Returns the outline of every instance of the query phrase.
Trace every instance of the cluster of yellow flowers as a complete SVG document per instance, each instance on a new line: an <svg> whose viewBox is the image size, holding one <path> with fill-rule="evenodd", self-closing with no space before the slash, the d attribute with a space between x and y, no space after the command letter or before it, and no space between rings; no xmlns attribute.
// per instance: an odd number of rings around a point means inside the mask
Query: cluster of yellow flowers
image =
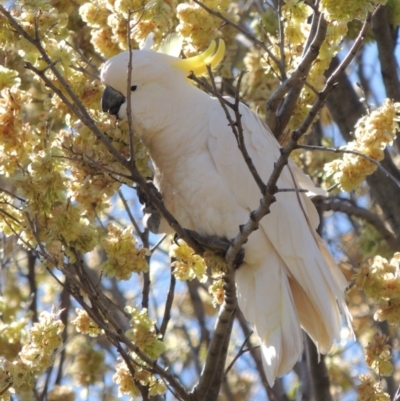
<svg viewBox="0 0 400 401"><path fill-rule="evenodd" d="M81 309L77 308L78 309L75 309L77 316L74 320L71 321L72 324L76 326L76 330L80 333L85 334L83 335L88 335L91 337L96 337L100 334L102 334L102 329L100 329L96 323L90 318L87 312Z"/></svg>
<svg viewBox="0 0 400 401"><path fill-rule="evenodd" d="M53 265L60 266L67 255L74 261L76 251L87 252L93 249L100 241L98 230L93 222L108 205L108 200L122 184L109 174L99 173L99 165L107 164L118 174L121 168L102 145L97 142L93 134L81 123L76 123L76 118L59 99L34 76L27 71L19 72L2 66L0 73L0 171L8 179L14 193L29 201L17 206L11 196L2 194L2 210L0 224L6 235L18 234L24 245L35 247L38 239L32 233L28 219L35 220L38 238L48 246ZM57 69L86 108L98 110L102 89L98 81L88 77L87 71L94 71L69 44L74 42L67 27L69 15L57 11L49 0L39 0L34 2L20 2L13 12L16 19L27 32L35 35L35 23L44 49L55 63ZM17 45L19 55L39 68L45 68L46 64L37 51L25 39L21 39L3 19L0 28L0 43L6 47L15 46L16 39L22 42ZM117 134L121 131L110 118L102 113L90 111L111 138L116 132L115 146L126 155L126 141ZM47 68L46 77L69 98L53 73ZM147 160L142 147L141 154ZM69 130L63 129L67 123Z"/></svg>
<svg viewBox="0 0 400 401"><path fill-rule="evenodd" d="M131 399L135 399L135 397L140 397L140 392L135 383L135 381L128 367L124 361L116 365L116 372L113 376L113 382L118 385L118 396L121 397L124 395L128 395Z"/></svg>
<svg viewBox="0 0 400 401"><path fill-rule="evenodd" d="M134 366L135 372L133 378L126 363L124 361L116 365L116 372L113 377L114 382L119 385L118 390L118 396L121 397L124 395L130 396L130 400L140 396L141 394L135 382L135 381L143 385L149 386L149 396L163 395L166 391L166 387L163 381L155 378L156 377L138 366Z"/></svg>
<svg viewBox="0 0 400 401"><path fill-rule="evenodd" d="M107 226L108 232L107 236L102 239L102 244L107 255L107 260L102 266L103 271L110 277L115 277L119 280L129 280L133 272L139 273L140 272L148 272L148 264L146 258L148 255L148 250L144 248L140 249L136 248L136 241L134 237L132 228L128 227L120 230L115 224L111 223Z"/></svg>
<svg viewBox="0 0 400 401"><path fill-rule="evenodd" d="M29 93L25 92L21 92L18 88L18 83L14 86L15 78L11 75L7 73L8 79L2 81L3 85L8 85L0 93L0 169L0 173L7 176L12 175L15 171L21 165L25 166L28 162L29 158L29 153L36 144L36 141L33 134L24 121L24 114L23 105L31 101L31 97Z"/></svg>
<svg viewBox="0 0 400 401"><path fill-rule="evenodd" d="M365 19L367 12L372 12L377 4L385 4L387 0L354 0L350 2L345 0L321 0L320 5L321 11L325 13L328 19L332 21L335 20L344 20Z"/></svg>
<svg viewBox="0 0 400 401"><path fill-rule="evenodd" d="M213 297L213 306L216 307L222 304L224 300L225 291L224 290L224 281L221 279L217 279L210 285L208 290L209 292Z"/></svg>
<svg viewBox="0 0 400 401"><path fill-rule="evenodd" d="M218 29L222 23L221 19L212 15L199 5L193 2L182 3L178 5L176 9L176 15L179 20L179 24L176 29L176 30L194 46L201 49L208 47L209 43L219 35ZM235 16L231 13L228 12L229 7L231 2L226 0L206 0L201 2L209 8L229 18L233 21L235 20Z"/></svg>
<svg viewBox="0 0 400 401"><path fill-rule="evenodd" d="M361 266L358 272L355 276L355 282L357 287L364 290L367 296L378 305L378 309L374 317L376 320L381 321L387 320L390 324L398 324L400 320L400 253L395 253L390 262L386 259L380 256L376 256L365 265Z"/></svg>
<svg viewBox="0 0 400 401"><path fill-rule="evenodd" d="M179 239L178 242L171 245L169 251L169 257L176 259L172 264L174 268L173 273L177 279L181 281L192 280L196 278L201 282L207 281L206 269L207 269L206 265L202 257L194 253L193 249L186 244L183 240Z"/></svg>
<svg viewBox="0 0 400 401"><path fill-rule="evenodd" d="M30 344L24 345L19 355L20 360L34 371L41 372L51 365L52 361L53 351L62 344L62 339L61 335L64 329L64 325L55 312L50 313L48 312L42 312L39 317L39 322L34 324L34 326L29 330L30 340Z"/></svg>
<svg viewBox="0 0 400 401"><path fill-rule="evenodd" d="M126 306L125 308L125 312L131 315L130 325L133 327L126 332L126 336L145 353L152 359L157 359L165 349L164 343L160 340L160 336L156 333L155 326L155 321L152 321L149 317L146 309L140 310L134 307Z"/></svg>
<svg viewBox="0 0 400 401"><path fill-rule="evenodd" d="M272 61L258 49L252 47L246 54L243 60L244 66L247 72L244 76L241 88L241 96L242 100L249 104L253 109L258 111L262 116L265 112L265 104L279 84L279 80L276 71L272 68L270 68Z"/></svg>
<svg viewBox="0 0 400 401"><path fill-rule="evenodd" d="M106 1L97 0L83 4L80 8L80 14L82 18L91 28L91 41L96 50L105 57L110 57L118 53L122 50L128 50L128 21L129 19L130 38L133 48L137 47L139 43L143 42L150 33L154 33L156 43L160 42L163 36L174 29L173 25L176 20L175 15L176 0L165 1L163 0L157 0L153 1L149 0L142 1L136 0L124 0Z"/></svg>
<svg viewBox="0 0 400 401"><path fill-rule="evenodd" d="M381 106L369 114L361 118L357 123L355 127L355 140L348 143L345 149L359 152L379 162L384 159L384 149L393 142L396 136L400 111L400 103L394 103L388 98ZM377 167L366 159L354 154L345 154L342 159L338 159L326 165L325 169L329 175L333 175L334 180L343 190L348 191L352 190L358 187L366 177L374 172Z"/></svg>
<svg viewBox="0 0 400 401"><path fill-rule="evenodd" d="M10 397L10 394L30 393L34 385L35 376L39 375L45 371L52 363L54 350L62 344L62 339L61 335L64 329L64 325L59 318L57 313L53 311L51 313L47 312L42 312L39 317L39 322L35 323L29 331L30 342L22 347L17 357L13 359L3 359L0 369L0 392L5 397Z"/></svg>
<svg viewBox="0 0 400 401"><path fill-rule="evenodd" d="M146 309L139 310L138 308L126 306L124 311L131 315L130 325L133 327L126 332L126 336L147 355L152 359L156 360L165 350L165 346L156 332L155 326L155 322L149 318ZM133 378L127 364L123 361L116 366L116 372L113 377L113 381L119 385L119 396L126 394L133 398L140 395L140 391L137 387L136 383L149 387L149 395L153 396L164 394L166 390L166 386L162 380L157 378L148 370L144 368L142 360L139 364L133 364L133 369L134 373ZM133 354L133 358L139 361L138 357Z"/></svg>
<svg viewBox="0 0 400 401"><path fill-rule="evenodd" d="M393 371L393 366L390 360L392 357L390 353L390 346L387 341L389 340L387 336L376 333L373 338L368 344L365 348L366 355L365 356L365 360L368 366L372 368L379 376L390 376Z"/></svg>
<svg viewBox="0 0 400 401"><path fill-rule="evenodd" d="M301 123L309 112L311 106L317 97L317 91L321 90L324 86L326 81L324 73L329 66L333 56L340 51L340 44L347 32L347 22L333 20L328 23L327 31L325 39L321 46L319 54L312 66L307 78L307 83L302 90L295 109L289 122L289 129L296 129ZM304 51L304 47L307 38L310 33L310 25L308 22L311 10L305 3L290 0L285 2L282 8L282 17L285 43L282 47L277 37L273 36L270 37L271 47L271 52L280 62L284 60L283 68L289 76L301 61ZM279 76L279 68L270 56L266 53L261 61L262 66L268 79L262 80L274 88L277 84L277 76ZM251 89L257 93L256 87ZM281 54L283 48L285 53ZM251 71L250 75L255 75Z"/></svg>
<svg viewBox="0 0 400 401"><path fill-rule="evenodd" d="M388 393L384 392L384 391L380 383L376 383L370 376L366 375L360 375L361 384L357 387L358 397L358 401L390 401L390 397Z"/></svg>
<svg viewBox="0 0 400 401"><path fill-rule="evenodd" d="M96 138L90 129L78 122L73 125L73 131L61 130L59 138L66 155L71 161L68 166L71 173L69 187L74 199L83 207L90 218L109 207L109 201L111 197L120 187L122 182L131 185L131 181L118 174L130 174L108 151ZM117 122L105 114L93 109L91 115L103 133L110 138L112 144L124 157L129 158L129 144L127 122ZM145 176L149 176L148 157L145 147L138 137L134 136L135 161L138 169ZM107 170L100 168L106 166Z"/></svg>
<svg viewBox="0 0 400 401"><path fill-rule="evenodd" d="M309 12L308 6L301 2L291 1L287 1L282 7L282 17L285 43L283 47L279 38L275 36L270 36L271 45L270 49L272 53L279 62L285 62L282 68L289 73L295 68L301 57L303 50L305 40L309 30L307 23L307 19ZM273 60L266 52L261 63L264 68L266 73L272 73L275 75L279 76L279 68ZM283 48L284 54L281 54Z"/></svg>

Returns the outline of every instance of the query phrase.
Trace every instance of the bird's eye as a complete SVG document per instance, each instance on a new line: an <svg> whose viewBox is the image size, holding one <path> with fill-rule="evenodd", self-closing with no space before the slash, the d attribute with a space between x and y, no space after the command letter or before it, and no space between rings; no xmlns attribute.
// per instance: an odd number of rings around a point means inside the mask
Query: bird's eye
<svg viewBox="0 0 400 401"><path fill-rule="evenodd" d="M136 90L137 88L137 86L136 85L132 85L130 89L131 89L132 92Z"/></svg>

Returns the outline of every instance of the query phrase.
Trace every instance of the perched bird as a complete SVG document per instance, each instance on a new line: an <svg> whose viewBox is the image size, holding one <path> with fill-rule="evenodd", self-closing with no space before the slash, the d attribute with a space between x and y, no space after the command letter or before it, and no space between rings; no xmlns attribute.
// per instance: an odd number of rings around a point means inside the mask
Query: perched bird
<svg viewBox="0 0 400 401"><path fill-rule="evenodd" d="M192 72L197 75L206 74L208 64L213 68L219 64L224 55L224 42L219 40L219 46L214 41L205 52L192 58L184 59L151 50L149 44L140 50L132 50L131 89L127 94L127 81L129 52L122 53L105 62L101 72L101 80L106 86L102 101L102 109L122 119L126 117L126 96L130 97L133 128L147 147L155 170L154 183L161 193L166 206L182 226L202 234L232 239L239 233L239 226L249 221L249 214L259 206L261 193L243 158L220 101L197 88L187 77ZM278 192L269 214L261 220L259 229L252 233L244 246L245 254L243 263L236 273L237 292L239 306L260 340L264 367L269 384L273 385L275 378L289 372L302 353L303 346L302 328L308 333L321 353L328 353L335 339L339 341L343 315L350 322L350 317L344 298L346 281L316 230L319 223L319 216L314 206L304 192ZM240 104L241 121L246 148L261 178L267 182L280 155L280 146L266 125L245 104ZM307 176L291 162L284 169L277 183L278 188L304 188L314 195L321 192ZM159 232L170 232L168 225L162 220Z"/></svg>

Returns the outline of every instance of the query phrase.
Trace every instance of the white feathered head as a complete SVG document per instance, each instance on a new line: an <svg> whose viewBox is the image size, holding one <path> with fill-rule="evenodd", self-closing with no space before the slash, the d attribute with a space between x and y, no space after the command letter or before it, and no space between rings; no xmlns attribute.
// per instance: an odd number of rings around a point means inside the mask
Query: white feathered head
<svg viewBox="0 0 400 401"><path fill-rule="evenodd" d="M141 101L153 106L160 106L156 101L173 101L180 89L187 88L187 76L192 72L196 75L204 75L207 71L207 64L214 68L219 64L224 56L225 48L224 42L220 39L218 46L213 40L207 50L196 56L184 59L179 58L181 44L172 46L164 45L157 51L151 50L152 41L150 37L145 43L141 50L132 50L131 88L130 88L133 114L143 108L137 103ZM123 119L126 113L127 79L130 52L126 51L111 58L105 63L101 71L101 80L106 86L102 99L102 107L104 111Z"/></svg>

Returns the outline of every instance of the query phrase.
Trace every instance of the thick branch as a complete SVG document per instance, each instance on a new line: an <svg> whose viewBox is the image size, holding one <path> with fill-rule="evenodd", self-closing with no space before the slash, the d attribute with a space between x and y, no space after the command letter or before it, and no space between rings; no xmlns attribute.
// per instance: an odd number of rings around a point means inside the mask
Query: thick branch
<svg viewBox="0 0 400 401"><path fill-rule="evenodd" d="M386 92L387 97L397 102L400 102L400 81L398 75L398 68L394 52L396 45L393 39L388 16L387 7L382 6L374 16L372 26L378 49L382 77ZM400 150L400 135L398 135L396 141L398 149Z"/></svg>
<svg viewBox="0 0 400 401"><path fill-rule="evenodd" d="M387 11L387 7L383 6L374 15L372 26L379 53L379 59L381 66L381 73L387 96L387 97L396 101L400 101L400 81L398 75L398 68L394 52L396 45L394 42L391 30Z"/></svg>
<svg viewBox="0 0 400 401"><path fill-rule="evenodd" d="M314 343L308 335L306 337L307 362L311 377L314 396L315 400L331 401L333 400L332 396L330 392L330 383L329 376L326 365L324 361L325 356L319 354L317 349ZM316 377L319 380L315 380Z"/></svg>
<svg viewBox="0 0 400 401"><path fill-rule="evenodd" d="M236 289L234 277L235 271L231 263L229 270L224 276L224 289L225 291L224 302L221 306L217 321L207 354L205 363L199 381L192 391L191 400L203 401L210 390L212 386L217 374L223 375L224 366L221 366L221 357L224 364L226 357L225 347L229 341L237 303L236 294ZM212 401L217 398L214 398L209 400Z"/></svg>

